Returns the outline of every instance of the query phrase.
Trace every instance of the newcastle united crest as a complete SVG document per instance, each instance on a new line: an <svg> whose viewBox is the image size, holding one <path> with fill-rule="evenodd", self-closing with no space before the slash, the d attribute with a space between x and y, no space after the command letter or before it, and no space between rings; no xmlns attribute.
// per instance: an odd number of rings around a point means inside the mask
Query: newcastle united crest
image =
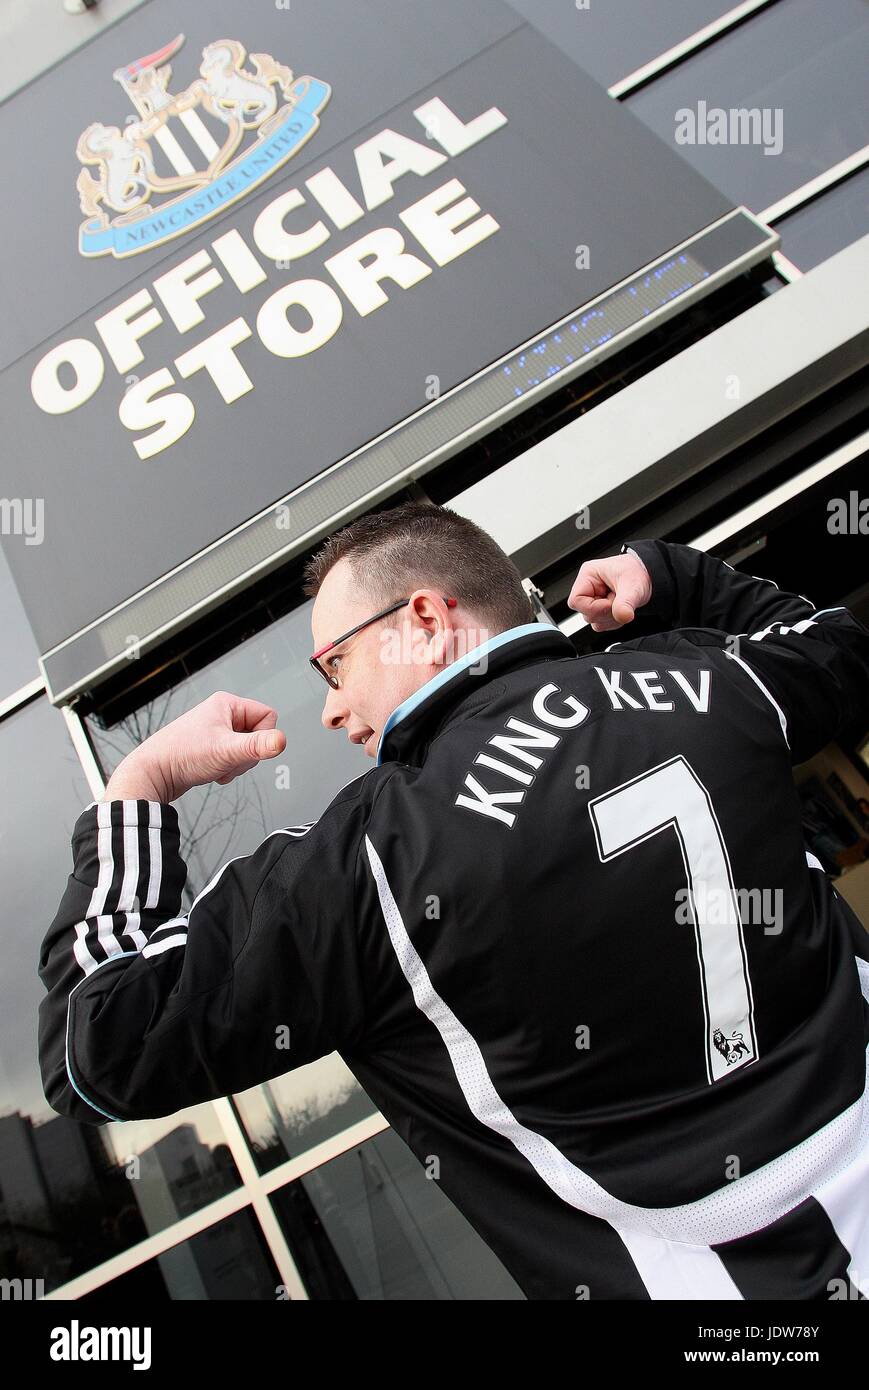
<svg viewBox="0 0 869 1390"><path fill-rule="evenodd" d="M319 126L319 114L330 98L330 85L308 75L294 80L292 71L266 54L251 54L246 68L246 49L237 40L221 39L204 47L198 78L177 95L170 92L171 60L185 41L180 34L171 43L113 73L135 107L123 128L96 122L81 133L76 151L84 166L76 182L85 219L78 235L82 255L126 257L149 249L197 227L264 182L305 144Z"/></svg>

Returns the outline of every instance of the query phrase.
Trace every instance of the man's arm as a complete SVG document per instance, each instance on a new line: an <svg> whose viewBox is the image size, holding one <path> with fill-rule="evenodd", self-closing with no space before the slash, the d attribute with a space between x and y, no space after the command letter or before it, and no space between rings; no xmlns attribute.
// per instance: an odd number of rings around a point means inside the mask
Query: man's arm
<svg viewBox="0 0 869 1390"><path fill-rule="evenodd" d="M757 632L773 622L800 621L814 611L814 605L804 596L780 590L773 581L742 573L723 561L690 546L653 540L625 542L620 553L633 552L643 563L651 579L651 596L642 617L657 621L660 630L695 627L714 628L733 634Z"/></svg>
<svg viewBox="0 0 869 1390"><path fill-rule="evenodd" d="M777 712L795 764L808 759L854 720L869 719L869 631L843 606L819 610L805 596L780 590L773 582L740 573L727 564L691 547L652 540L626 542L619 556L587 563L580 571L568 602L582 611L595 610L600 631L626 625L626 646L641 645L650 651L670 649L667 633L678 631L682 639L708 649L718 648L760 689ZM625 585L629 613L642 606L642 613L624 623L616 616L619 591ZM645 584L633 557L640 560ZM591 596L608 592L609 598Z"/></svg>
<svg viewBox="0 0 869 1390"><path fill-rule="evenodd" d="M186 914L180 908L187 870L181 855L177 810L155 794L176 792L181 770L143 759L149 740L112 776L105 798L84 808L73 829L73 872L41 948L38 971L46 991L39 1007L39 1059L45 1095L55 1111L90 1124L155 1117L258 1084L360 1039L365 1021L355 928L353 878L365 820L364 778L346 786L316 823L276 830L251 854L228 861L203 888ZM247 745L212 768L224 783L250 762Z"/></svg>

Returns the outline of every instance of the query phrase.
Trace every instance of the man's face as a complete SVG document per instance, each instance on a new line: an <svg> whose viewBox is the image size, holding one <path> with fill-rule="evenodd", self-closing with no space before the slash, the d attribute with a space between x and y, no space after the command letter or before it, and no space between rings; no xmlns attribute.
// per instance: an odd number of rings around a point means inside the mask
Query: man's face
<svg viewBox="0 0 869 1390"><path fill-rule="evenodd" d="M453 631L451 611L434 589L419 588L406 596L412 601L389 617L371 624L319 658L323 667L340 680L340 690L323 685L325 700L321 721L330 730L346 729L350 741L362 745L366 754L375 759L380 735L390 713L453 658L447 656ZM389 604L361 593L345 556L329 570L316 597L311 615L314 650L321 648Z"/></svg>

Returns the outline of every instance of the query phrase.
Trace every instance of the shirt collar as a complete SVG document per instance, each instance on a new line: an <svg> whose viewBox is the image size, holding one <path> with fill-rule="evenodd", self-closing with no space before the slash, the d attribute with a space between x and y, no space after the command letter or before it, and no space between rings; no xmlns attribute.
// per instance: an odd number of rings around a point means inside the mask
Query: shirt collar
<svg viewBox="0 0 869 1390"><path fill-rule="evenodd" d="M531 622L508 629L480 644L441 670L392 711L386 721L377 745L376 765L380 766L384 760L407 760L412 748L445 722L445 716L459 703L482 687L493 675L533 661L577 656L571 639L557 627L548 623ZM481 671L480 661L486 662Z"/></svg>

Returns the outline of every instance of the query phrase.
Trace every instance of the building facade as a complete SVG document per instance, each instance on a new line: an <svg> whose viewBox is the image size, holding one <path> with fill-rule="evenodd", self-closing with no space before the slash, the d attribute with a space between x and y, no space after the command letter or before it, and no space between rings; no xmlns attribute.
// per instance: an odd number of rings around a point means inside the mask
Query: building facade
<svg viewBox="0 0 869 1390"><path fill-rule="evenodd" d="M520 0L430 9L416 0L242 9L225 0L105 1L76 16L45 0L6 7L1 85L9 202L2 276L6 323L0 377L6 451L0 580L4 641L0 717L5 966L0 977L0 1277L50 1298L103 1301L132 1291L159 1299L522 1299L520 1289L377 1111L337 1054L240 1094L161 1119L88 1128L50 1111L37 1064L38 949L69 874L71 826L126 753L156 729L220 688L273 704L289 740L285 754L229 785L194 788L179 803L188 905L222 862L253 849L273 827L311 821L366 765L359 750L323 734L302 565L321 538L361 513L419 496L453 508L485 527L517 562L542 622L558 623L582 652L604 644L565 604L579 564L645 535L688 543L869 623L869 296L869 16L864 0L661 0ZM869 924L869 710L864 722L797 771L809 847Z"/></svg>

